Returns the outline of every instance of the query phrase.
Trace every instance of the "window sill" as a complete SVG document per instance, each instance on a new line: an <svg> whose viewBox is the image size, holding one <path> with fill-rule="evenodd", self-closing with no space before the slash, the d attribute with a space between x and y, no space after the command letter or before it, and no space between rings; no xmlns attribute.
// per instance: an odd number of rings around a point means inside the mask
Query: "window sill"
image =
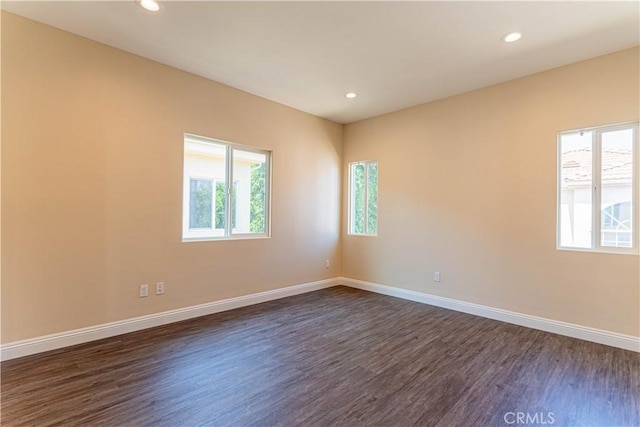
<svg viewBox="0 0 640 427"><path fill-rule="evenodd" d="M588 253L603 254L628 255L633 255L638 256L640 253L637 248L596 248L598 249L590 248L583 248L561 247L555 248L559 251L578 252Z"/></svg>
<svg viewBox="0 0 640 427"><path fill-rule="evenodd" d="M266 234L254 235L247 234L245 235L237 235L225 237L182 237L182 243L197 242L220 241L250 240L270 239L272 237Z"/></svg>

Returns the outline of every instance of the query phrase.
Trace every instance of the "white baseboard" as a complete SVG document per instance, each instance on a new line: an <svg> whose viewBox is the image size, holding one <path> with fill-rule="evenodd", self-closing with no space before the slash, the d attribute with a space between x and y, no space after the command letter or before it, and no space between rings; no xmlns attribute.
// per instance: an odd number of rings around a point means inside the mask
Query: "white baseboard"
<svg viewBox="0 0 640 427"><path fill-rule="evenodd" d="M515 312L419 292L395 287L377 284L349 278L339 278L339 284L363 290L400 298L453 310L505 322L588 341L634 351L640 353L640 337L631 336L579 325Z"/></svg>
<svg viewBox="0 0 640 427"><path fill-rule="evenodd" d="M496 320L629 350L640 352L640 338L636 337L515 312L385 285L347 278L334 278L287 287L203 304L64 332L0 345L0 361L8 360L136 331L202 316L335 286L341 285L440 307Z"/></svg>
<svg viewBox="0 0 640 427"><path fill-rule="evenodd" d="M251 305L330 287L338 284L337 278L318 281L237 297L212 302L189 307L93 326L45 336L8 343L0 346L0 360L3 361L65 347L114 336L149 328Z"/></svg>

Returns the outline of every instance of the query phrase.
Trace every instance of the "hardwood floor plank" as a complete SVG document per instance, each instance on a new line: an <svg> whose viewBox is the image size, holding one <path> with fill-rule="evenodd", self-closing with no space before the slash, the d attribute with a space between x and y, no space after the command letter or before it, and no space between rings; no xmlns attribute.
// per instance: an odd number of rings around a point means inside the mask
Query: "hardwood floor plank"
<svg viewBox="0 0 640 427"><path fill-rule="evenodd" d="M1 424L8 426L290 426L294 425L315 426L493 426L508 425L504 414L522 412L540 421L551 412L556 426L640 426L640 354L434 307L343 287L336 287L32 356L1 363Z"/></svg>

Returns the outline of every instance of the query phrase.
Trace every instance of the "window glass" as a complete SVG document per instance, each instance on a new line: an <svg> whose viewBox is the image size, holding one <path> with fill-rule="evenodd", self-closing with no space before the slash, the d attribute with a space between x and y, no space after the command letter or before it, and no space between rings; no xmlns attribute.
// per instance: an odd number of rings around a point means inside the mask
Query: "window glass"
<svg viewBox="0 0 640 427"><path fill-rule="evenodd" d="M212 228L212 180L194 179L190 179L190 189L189 228L193 229Z"/></svg>
<svg viewBox="0 0 640 427"><path fill-rule="evenodd" d="M633 221L632 222L633 180L633 131L629 129L614 131L602 133L601 164L600 172L601 180L601 245L608 247L632 247Z"/></svg>
<svg viewBox="0 0 640 427"><path fill-rule="evenodd" d="M365 219L364 215L365 199L365 188L364 184L365 180L365 165L360 163L353 165L352 170L352 223L351 232L354 234L361 234L365 233Z"/></svg>
<svg viewBox="0 0 640 427"><path fill-rule="evenodd" d="M367 233L376 235L377 231L378 199L377 194L378 185L377 162L374 162L367 164Z"/></svg>
<svg viewBox="0 0 640 427"><path fill-rule="evenodd" d="M560 227L561 231L560 240L560 245L565 247L588 248L592 247L592 224L593 184L592 180L593 158L593 132L577 132L560 136Z"/></svg>
<svg viewBox="0 0 640 427"><path fill-rule="evenodd" d="M234 228L237 233L265 233L267 220L266 211L267 204L266 177L267 158L265 154L233 149L233 177L235 192L233 196L236 220Z"/></svg>
<svg viewBox="0 0 640 427"><path fill-rule="evenodd" d="M376 161L368 161L366 162L357 162L349 164L349 222L348 229L350 234L373 235L377 235L378 205L378 165Z"/></svg>

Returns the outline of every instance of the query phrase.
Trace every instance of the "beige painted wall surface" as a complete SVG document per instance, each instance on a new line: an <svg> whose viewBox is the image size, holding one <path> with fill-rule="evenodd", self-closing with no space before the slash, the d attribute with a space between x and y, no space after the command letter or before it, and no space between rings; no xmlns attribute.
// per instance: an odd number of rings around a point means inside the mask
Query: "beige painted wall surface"
<svg viewBox="0 0 640 427"><path fill-rule="evenodd" d="M345 129L343 173L351 161L375 159L379 160L379 237L343 237L343 273L346 277L399 287L636 336L640 335L640 256L556 251L556 139L558 131L639 120L639 49L631 49L349 125ZM438 285L432 281L434 271L441 271L442 280ZM346 206L348 185L345 181L343 200Z"/></svg>
<svg viewBox="0 0 640 427"><path fill-rule="evenodd" d="M2 340L9 342L341 275L340 232L340 188L342 126L148 60L6 13L2 15ZM272 239L181 243L183 132L202 135L273 150ZM165 281L166 295L138 299L138 285ZM326 258L332 259L331 269L323 267Z"/></svg>

